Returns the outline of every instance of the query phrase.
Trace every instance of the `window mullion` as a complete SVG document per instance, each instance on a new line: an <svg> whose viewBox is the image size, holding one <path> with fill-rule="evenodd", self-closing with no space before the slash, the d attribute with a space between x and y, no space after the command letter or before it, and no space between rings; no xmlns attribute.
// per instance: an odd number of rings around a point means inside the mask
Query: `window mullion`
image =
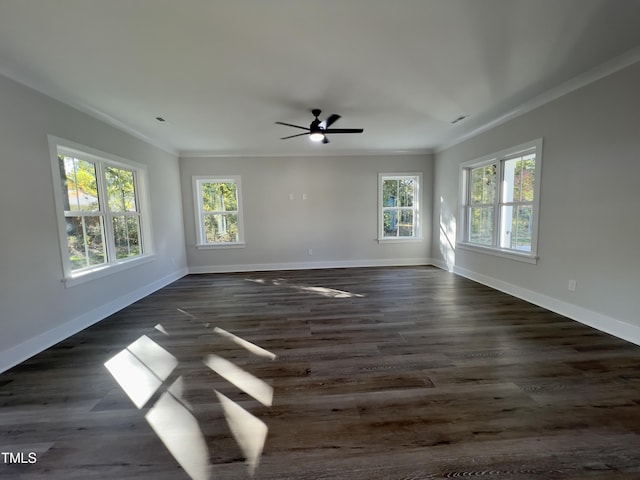
<svg viewBox="0 0 640 480"><path fill-rule="evenodd" d="M464 178L463 176L464 200L464 221L463 225L465 225L463 240L466 242L469 242L471 238L471 192L472 188L471 175L471 168L465 168L463 171Z"/></svg>
<svg viewBox="0 0 640 480"><path fill-rule="evenodd" d="M141 211L140 196L139 180L137 171L132 171L133 177L134 196L135 206L135 212L130 212L131 214L136 216L138 220L137 219L138 236L140 249L140 253L144 255L147 253L145 246L147 244L145 243L146 237L145 239L146 232L143 226Z"/></svg>
<svg viewBox="0 0 640 480"><path fill-rule="evenodd" d="M502 209L501 209L503 190L503 174L502 161L498 161L495 163L496 167L496 178L497 180L494 195L494 214L493 219L494 223L493 238L493 247L498 248L500 244L499 240L500 236L500 228L502 216Z"/></svg>
<svg viewBox="0 0 640 480"><path fill-rule="evenodd" d="M199 236L199 243L203 244L207 243L206 236L206 221L207 215L204 211L200 211L200 225L198 226Z"/></svg>
<svg viewBox="0 0 640 480"><path fill-rule="evenodd" d="M103 226L105 238L105 243L107 263L111 263L116 260L114 234L112 220L112 215L109 207L105 168L103 162L96 162L97 176L98 197L99 201L101 216L103 220Z"/></svg>
<svg viewBox="0 0 640 480"><path fill-rule="evenodd" d="M198 236L198 243L202 244L206 243L205 227L206 221L206 216L204 208L204 201L203 190L204 180L196 180L196 206L198 213L199 221L197 226Z"/></svg>
<svg viewBox="0 0 640 480"><path fill-rule="evenodd" d="M420 183L417 177L415 177L414 180L412 209L413 229L413 234L415 238L421 235L420 228L421 230L420 219L419 217L420 213L419 206L420 208Z"/></svg>

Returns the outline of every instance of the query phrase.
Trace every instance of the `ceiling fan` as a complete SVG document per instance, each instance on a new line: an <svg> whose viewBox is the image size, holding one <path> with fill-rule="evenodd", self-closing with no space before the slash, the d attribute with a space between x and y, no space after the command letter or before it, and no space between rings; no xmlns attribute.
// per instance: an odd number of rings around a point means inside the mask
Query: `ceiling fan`
<svg viewBox="0 0 640 480"><path fill-rule="evenodd" d="M309 135L310 140L317 142L321 142L325 144L330 143L326 135L327 134L358 133L363 133L364 129L334 129L328 128L342 116L335 114L331 115L321 122L318 117L321 113L321 109L313 109L311 113L315 116L309 127L305 127L281 122L275 122L276 124L283 125L305 130L307 132L280 138L283 140L305 135Z"/></svg>

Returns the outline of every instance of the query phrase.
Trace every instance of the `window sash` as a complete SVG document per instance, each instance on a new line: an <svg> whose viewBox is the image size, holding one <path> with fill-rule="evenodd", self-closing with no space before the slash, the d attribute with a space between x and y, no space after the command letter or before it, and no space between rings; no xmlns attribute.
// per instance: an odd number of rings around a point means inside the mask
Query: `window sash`
<svg viewBox="0 0 640 480"><path fill-rule="evenodd" d="M379 174L379 231L378 236L379 240L410 240L420 238L420 211L419 206L421 174ZM396 181L395 196L391 196L392 205L388 205L389 200L386 196L385 182ZM411 183L410 193L405 196L401 190L403 180ZM403 217L407 218L407 213L411 218L411 222L402 222Z"/></svg>
<svg viewBox="0 0 640 480"><path fill-rule="evenodd" d="M196 212L196 231L197 239L196 246L207 247L244 245L244 236L242 218L242 210L241 183L239 175L221 177L193 177L194 197ZM223 184L233 184L235 197L231 203L236 209L209 210L205 209L204 189L207 184ZM227 219L231 219L231 232L227 231L225 227L220 227L220 223L228 225ZM218 217L223 222L215 222ZM220 206L225 207L224 199Z"/></svg>
<svg viewBox="0 0 640 480"><path fill-rule="evenodd" d="M88 161L94 164L95 168L97 198L99 210L64 210L64 219L78 217L96 217L100 218L104 257L104 261L100 264L107 265L117 263L125 259L129 259L141 256L146 253L141 240L141 218L138 181L138 176L136 170L102 159L90 158L92 155L79 152L71 152L64 148L58 148L56 153L64 158L71 158ZM109 204L109 192L107 186L106 173L109 168L130 172L132 180L134 210L122 211L114 211ZM120 217L128 217L137 219L136 235L138 246L138 253L123 257L119 255L120 250L116 244L116 234L113 223L114 219ZM68 262L70 266L70 273L75 274L95 268L96 264L91 263L89 257L84 267L74 267L74 264L79 264L78 260L74 261L71 256L72 252L69 252ZM67 242L72 241L67 231ZM83 238L85 246L88 239Z"/></svg>
<svg viewBox="0 0 640 480"><path fill-rule="evenodd" d="M148 199L143 190L146 186L144 165L107 154L73 142L48 135L54 180L54 194L59 226L60 251L62 257L63 279L67 287L116 272L152 258L150 239L150 220L146 208ZM110 194L114 192L113 188L108 189L107 170L112 174L122 172L124 181L120 184L127 201L120 205L127 210L113 209L109 206ZM69 160L61 165L60 157L74 160L74 164L83 162L92 164L92 176L80 183L77 176L71 181L66 180L68 175L78 175L78 170L69 171ZM74 222L83 230L73 235L69 229ZM73 210L73 198L69 196L71 187L77 199ZM97 208L83 209L83 202L91 208L95 202ZM87 229L88 222L92 224L90 233Z"/></svg>
<svg viewBox="0 0 640 480"><path fill-rule="evenodd" d="M537 140L472 162L467 162L461 166L462 204L462 214L464 221L461 237L462 242L474 246L515 253L521 255L537 256L537 232L539 197L539 185L542 139ZM496 169L496 183L492 203L473 203L473 172L491 165ZM524 187L523 182L524 174L520 172L520 183L516 189L514 180L509 183L505 178L507 162L516 159L533 160L534 166L528 175L533 175L533 190L529 186L526 196L522 194ZM490 234L478 232L478 212L485 210L494 212L490 223ZM510 199L516 190L520 198Z"/></svg>

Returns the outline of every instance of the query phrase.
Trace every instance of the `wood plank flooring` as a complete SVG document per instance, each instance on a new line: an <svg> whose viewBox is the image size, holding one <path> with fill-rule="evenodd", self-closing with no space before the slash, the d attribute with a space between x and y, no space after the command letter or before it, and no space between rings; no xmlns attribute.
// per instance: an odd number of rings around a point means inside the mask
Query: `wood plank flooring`
<svg viewBox="0 0 640 480"><path fill-rule="evenodd" d="M478 477L492 479L640 479L640 348L456 275L428 267L399 267L203 275L187 276L0 376L0 479L280 479L433 479Z"/></svg>

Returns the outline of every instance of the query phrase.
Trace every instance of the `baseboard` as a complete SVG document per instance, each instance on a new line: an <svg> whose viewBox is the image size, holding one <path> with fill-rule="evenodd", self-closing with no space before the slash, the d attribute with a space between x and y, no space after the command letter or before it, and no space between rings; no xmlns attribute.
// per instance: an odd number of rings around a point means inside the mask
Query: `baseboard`
<svg viewBox="0 0 640 480"><path fill-rule="evenodd" d="M377 267L392 266L409 266L432 265L433 259L425 257L423 258L405 258L383 259L351 260L322 261L312 262L297 262L275 263L251 264L219 265L215 265L192 267L188 268L190 274L247 272L258 271L299 270L335 268Z"/></svg>
<svg viewBox="0 0 640 480"><path fill-rule="evenodd" d="M166 276L96 308L41 334L0 353L0 373L5 371L78 332L96 323L114 313L182 277L188 273L186 268Z"/></svg>
<svg viewBox="0 0 640 480"><path fill-rule="evenodd" d="M603 314L527 289L504 282L498 279L481 274L456 266L454 269L454 273L544 308L596 329L612 335L640 346L640 327L621 321Z"/></svg>
<svg viewBox="0 0 640 480"><path fill-rule="evenodd" d="M451 271L451 270L448 265L444 261L437 259L431 259L431 265L446 271Z"/></svg>

